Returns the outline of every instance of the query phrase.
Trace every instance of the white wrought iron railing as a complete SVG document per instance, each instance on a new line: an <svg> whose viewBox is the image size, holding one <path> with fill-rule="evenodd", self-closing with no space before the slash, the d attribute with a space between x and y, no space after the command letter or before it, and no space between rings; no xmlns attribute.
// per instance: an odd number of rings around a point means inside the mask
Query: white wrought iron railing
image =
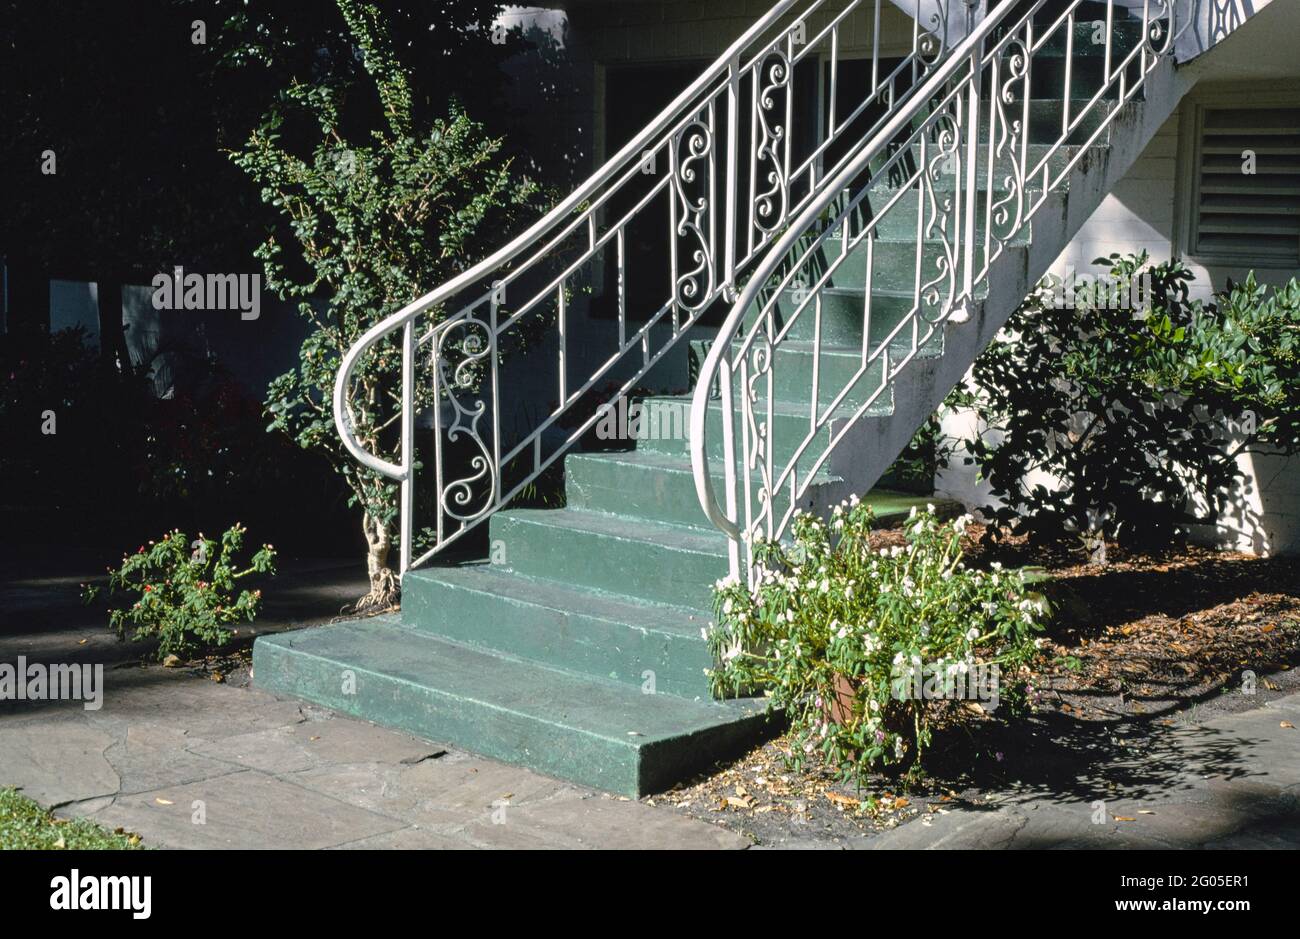
<svg viewBox="0 0 1300 939"><path fill-rule="evenodd" d="M335 423L346 449L367 469L400 483L400 567L403 572L437 554L508 503L576 443L598 419L578 406L594 392L628 393L717 299L734 297L738 278L808 206L823 204L827 178L835 177L948 52L946 21L913 27L911 50L889 65L881 52L881 0L779 0L707 70L596 173L525 232L485 260L379 322L358 340L341 362L333 397ZM543 345L548 360L527 359L531 371L554 370L555 400L519 434L503 423L520 392L503 373L502 361L524 346ZM589 335L574 339L571 307L579 296L597 294L606 298L613 342L593 358ZM387 390L387 400L354 400L353 375L362 363L384 356L401 356L401 388ZM846 95L839 76L849 60L841 48L846 28L870 20L869 77ZM824 103L808 105L796 97L804 62L829 89ZM658 229L651 237L667 255L666 268L629 242L636 226ZM400 433L396 463L376 455L383 433ZM417 427L427 421L432 434L421 459ZM595 366L583 367L570 353L578 340ZM428 520L417 518L417 501L429 495ZM963 18L973 17L973 3L959 0Z"/></svg>
<svg viewBox="0 0 1300 939"><path fill-rule="evenodd" d="M1171 50L1176 31L1173 0L1147 0L1138 10L1107 1L1098 87L1084 98L1075 91L1076 25L1092 25L1096 15L1080 13L1083 0L1046 6L1050 0L1008 0L995 6L888 119L825 183L753 268L700 370L693 398L689 437L697 495L707 517L730 538L731 574L749 576L755 540L781 538L816 475L866 414L949 319L963 321L993 262L1065 180ZM820 388L823 306L834 278L850 263L862 263L860 368L831 388ZM803 319L798 335L812 336L813 361L806 416L796 439L778 440L783 425L773 420L775 374L783 365L779 352ZM873 340L874 259L882 230L891 223L908 226L916 238L900 279L895 271L891 284L903 284L898 322ZM706 436L711 399L721 398L722 460L710 459ZM1047 91L1034 64L1046 53L1057 61L1061 85ZM1031 99L1055 98L1059 116L1050 109L1031 111ZM715 495L713 476L725 481L722 506ZM1121 15L1130 24L1126 31L1115 27Z"/></svg>

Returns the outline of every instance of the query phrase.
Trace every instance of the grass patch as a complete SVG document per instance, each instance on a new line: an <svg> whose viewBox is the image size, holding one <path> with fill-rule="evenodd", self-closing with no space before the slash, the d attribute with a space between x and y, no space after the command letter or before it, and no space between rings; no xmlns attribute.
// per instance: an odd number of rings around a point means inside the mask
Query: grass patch
<svg viewBox="0 0 1300 939"><path fill-rule="evenodd" d="M86 819L58 819L49 811L11 787L0 788L0 850L128 850L141 848L141 836L119 829L114 833Z"/></svg>

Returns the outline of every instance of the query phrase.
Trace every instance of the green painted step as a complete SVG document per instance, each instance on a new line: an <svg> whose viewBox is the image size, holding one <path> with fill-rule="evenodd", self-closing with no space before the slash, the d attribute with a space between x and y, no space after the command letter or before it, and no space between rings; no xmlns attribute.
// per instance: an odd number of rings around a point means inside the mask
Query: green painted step
<svg viewBox="0 0 1300 939"><path fill-rule="evenodd" d="M810 393L816 364L819 404L827 407L847 388L844 404L860 404L880 388L884 372L884 361L878 358L864 366L860 342L855 341L853 345L833 345L828 338L825 301L823 304L823 340L820 348L808 340L786 338L775 351L772 373L776 397L780 400L796 401L806 399ZM813 323L815 310L810 308L795 325L792 335L810 332L809 325ZM692 353L701 362L713 344L709 341L694 341ZM739 354L741 342L732 343L734 353Z"/></svg>
<svg viewBox="0 0 1300 939"><path fill-rule="evenodd" d="M846 272L839 285L825 288L821 293L821 341L841 349L856 350L859 362L863 343L865 294L862 286L852 284L852 272ZM896 330L916 306L912 284L888 289L877 286L872 292L868 330L871 354L892 335L890 354L895 360L911 351L913 331L910 321ZM813 309L811 304L793 321L788 339L805 343L813 341L816 325ZM786 315L793 315L800 307L787 292L775 303L774 314L778 323L784 323ZM922 356L937 356L943 353L943 336L940 328L922 346ZM927 323L941 312L923 301L917 335L918 341L923 338ZM858 385L865 391L874 390L881 373L872 371L864 374ZM856 399L862 399L862 393L857 393ZM865 277L865 270L857 276Z"/></svg>
<svg viewBox="0 0 1300 939"><path fill-rule="evenodd" d="M915 240L880 240L871 247L870 271L873 293L881 294L873 302L873 315L881 323L892 327L912 308L919 256L922 274L931 278L938 275L941 261L946 262L952 252L936 241L928 241L918 247ZM830 285L837 288L859 288L859 311L862 304L861 288L865 287L868 271L867 243L863 242L854 248L849 258L836 267L829 280ZM793 283L782 292L781 306L792 313L798 306L798 288ZM1009 250L1023 250L1028 246L1027 238L1018 234L1005 242ZM984 241L981 236L976 243L978 250L983 251ZM805 285L802 296L806 300L810 285ZM800 338L812 338L809 330Z"/></svg>
<svg viewBox="0 0 1300 939"><path fill-rule="evenodd" d="M702 631L711 620L706 603L695 609L674 605L639 602L625 596L577 588L568 584L522 576L502 563L481 562L440 566L410 571L403 580L401 622L413 630L592 676L641 687L651 678L655 692L708 700L709 690L704 670L713 666ZM509 561L510 546L505 544L502 560Z"/></svg>
<svg viewBox="0 0 1300 939"><path fill-rule="evenodd" d="M489 522L491 539L504 545L508 567L525 575L660 603L668 603L701 610L710 607L712 583L727 574L726 539L720 532L566 508L557 510L510 510L496 514Z"/></svg>
<svg viewBox="0 0 1300 939"><path fill-rule="evenodd" d="M634 451L581 454L572 454L566 458L566 490L568 507L701 528L713 532L713 527L704 516L695 491L691 461L685 454L669 454L639 449ZM820 474L811 485L815 488L836 484L840 480L827 474ZM715 490L721 497L725 484L721 474L713 478ZM720 473L722 464L719 460L714 465Z"/></svg>
<svg viewBox="0 0 1300 939"><path fill-rule="evenodd" d="M1105 54L1106 18L1105 10L1088 14L1076 14L1073 30L1073 57L1077 65L1079 61L1094 58L1103 59ZM1116 4L1111 26L1112 45L1111 52L1113 60L1116 64L1130 51L1137 47L1143 37L1143 27L1140 21L1128 17L1125 9ZM1062 24L1035 51L1035 63L1043 57L1063 58L1066 51L1069 34L1066 25ZM1053 25L1057 17L1053 17L1051 21L1039 24L1035 30L1035 44L1039 42L1046 29ZM1094 34L1101 37L1102 43L1093 43Z"/></svg>
<svg viewBox="0 0 1300 939"><path fill-rule="evenodd" d="M782 400L778 397L771 405L771 427L767 430L773 443L773 455L777 465L784 466L811 431L812 409L808 403ZM689 426L689 415L692 402L691 396L653 396L645 399L644 406L648 421L659 427ZM725 440L723 434L721 402L716 400L711 403L706 420L706 452L713 460L724 457ZM689 441L683 436L661 435L657 438L638 440L637 448L660 453L682 455L689 454ZM836 409L832 418L818 430L808 452L819 453L828 445L839 421L850 419L857 409L854 405L846 404ZM892 387L884 393L866 409L868 415L882 416L892 413ZM765 422L768 402L765 380L756 385ZM737 449L742 439L738 416L733 423Z"/></svg>
<svg viewBox="0 0 1300 939"><path fill-rule="evenodd" d="M413 631L386 617L376 618L259 637L254 647L254 671L258 684L271 692L302 698L339 711L436 740L458 744L483 755L626 796L637 797L659 791L740 753L778 726L765 716L760 700L697 701L666 694L643 694L640 688L551 668ZM348 672L355 680L354 693L346 693Z"/></svg>
<svg viewBox="0 0 1300 939"><path fill-rule="evenodd" d="M1091 135L1107 118L1109 112L1115 108L1115 102L1104 100L1098 101L1089 108L1089 98L1076 98L1069 102L1071 121L1083 114L1075 129L1066 139L1062 140L1062 119L1067 103L1056 97L1043 99L1031 98L1029 102L1029 143L1051 144L1058 142L1071 145L1087 144ZM1004 116L1005 120L1024 120L1023 98L1005 107ZM980 141L987 144L990 134L990 123L987 116L980 122ZM1102 132L1095 142L1104 143L1108 141L1108 132ZM1004 125L1000 120L999 129Z"/></svg>
<svg viewBox="0 0 1300 939"><path fill-rule="evenodd" d="M1104 140L1086 148L1077 144L1056 146L1051 144L1031 143L1026 146L1027 166L1034 184L1025 188L1028 193L1041 194L1041 170L1036 174L1032 173L1046 158L1051 174L1058 174L1077 154L1086 149L1099 153L1110 147ZM977 218L978 234L982 236L990 186L987 172L991 151L986 139L977 152ZM895 205L891 207L878 224L881 233L908 234L905 223L888 221L896 213L902 220L910 219L913 237L915 226L915 209L904 205L904 199L918 200L921 194L914 188ZM995 203L1006 198L1005 178L1011 167L1011 159L994 154L994 174L992 186ZM888 200L897 189L883 184L872 188L870 202L883 210ZM959 181L956 171L942 172L935 180L935 189L940 192L951 192ZM960 162L961 182L965 185L965 163ZM1068 176L1059 189L1068 192ZM954 160L964 160L960 153Z"/></svg>

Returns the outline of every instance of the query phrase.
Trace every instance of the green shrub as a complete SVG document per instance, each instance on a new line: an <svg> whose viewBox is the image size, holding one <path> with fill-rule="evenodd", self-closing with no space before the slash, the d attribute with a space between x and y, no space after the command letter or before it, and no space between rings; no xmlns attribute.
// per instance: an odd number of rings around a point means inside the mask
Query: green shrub
<svg viewBox="0 0 1300 939"><path fill-rule="evenodd" d="M233 625L253 622L261 603L261 591L243 589L236 594L236 583L253 574L274 574L275 553L271 545L263 545L241 571L237 557L242 553L245 529L237 523L222 536L220 543L202 536L192 542L178 529L124 557L120 568L110 572L107 594L111 605L114 600L124 604L110 608L109 625L121 639L159 639L158 660L172 654L182 657L228 643ZM83 586L83 599L91 603L104 592L97 586Z"/></svg>
<svg viewBox="0 0 1300 939"><path fill-rule="evenodd" d="M1021 572L971 570L964 565L960 542L968 517L944 524L930 511L913 514L904 527L906 545L872 551L870 540L873 512L855 499L836 508L829 523L804 513L795 517L792 544L757 544L755 585L720 580L714 589L717 624L708 634L718 667L711 673L715 693L761 690L788 715L797 744L797 761L818 750L846 779L858 782L873 768L911 761L917 767L931 738L933 717L953 700L978 698L997 706L999 698L1018 699L1021 669L1036 653L1034 635L1047 611L1046 601L1031 590ZM971 694L972 675L983 679ZM1012 685L1001 685L1003 673Z"/></svg>
<svg viewBox="0 0 1300 939"><path fill-rule="evenodd" d="M948 403L974 407L990 431L965 445L1001 505L984 510L1005 530L1022 532L1039 541L1078 537L1095 560L1104 563L1106 541L1156 547L1185 537L1189 525L1214 523L1238 470L1236 456L1252 446L1295 450L1299 442L1300 384L1297 380L1297 351L1300 347L1300 288L1293 282L1269 298L1251 277L1208 304L1189 299L1190 272L1178 261L1149 266L1146 254L1096 260L1109 268L1109 277L1086 285L1071 304L1060 304L1060 279L1048 278L1028 297L972 368L973 391L953 394ZM1115 301L1146 277L1150 288L1140 305Z"/></svg>

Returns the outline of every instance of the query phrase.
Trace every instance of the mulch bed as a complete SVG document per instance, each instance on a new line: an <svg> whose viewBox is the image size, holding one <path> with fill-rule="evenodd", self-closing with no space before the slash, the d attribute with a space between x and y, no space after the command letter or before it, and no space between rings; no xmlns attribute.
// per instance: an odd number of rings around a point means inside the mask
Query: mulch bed
<svg viewBox="0 0 1300 939"><path fill-rule="evenodd" d="M1300 557L1264 559L1194 547L1153 555L1112 548L1104 568L1083 563L1081 554L1065 548L1046 550L1016 538L985 545L983 527L972 524L966 539L969 565L1040 566L1052 576L1047 590L1057 608L1032 680L1038 692L1030 718L1013 724L950 707L953 718L937 729L928 776L909 786L896 777L876 776L860 791L839 782L833 769L812 760L799 773L790 769L791 741L781 736L713 775L647 800L744 832L760 844L846 844L916 818L922 824L957 805L980 804L1018 787L1045 787L1065 792L1109 755L1142 749L1168 728L1200 721L1211 715L1257 707L1271 699L1300 689ZM874 536L882 547L902 541L901 532L883 531ZM1249 673L1254 673L1255 694L1241 693Z"/></svg>

